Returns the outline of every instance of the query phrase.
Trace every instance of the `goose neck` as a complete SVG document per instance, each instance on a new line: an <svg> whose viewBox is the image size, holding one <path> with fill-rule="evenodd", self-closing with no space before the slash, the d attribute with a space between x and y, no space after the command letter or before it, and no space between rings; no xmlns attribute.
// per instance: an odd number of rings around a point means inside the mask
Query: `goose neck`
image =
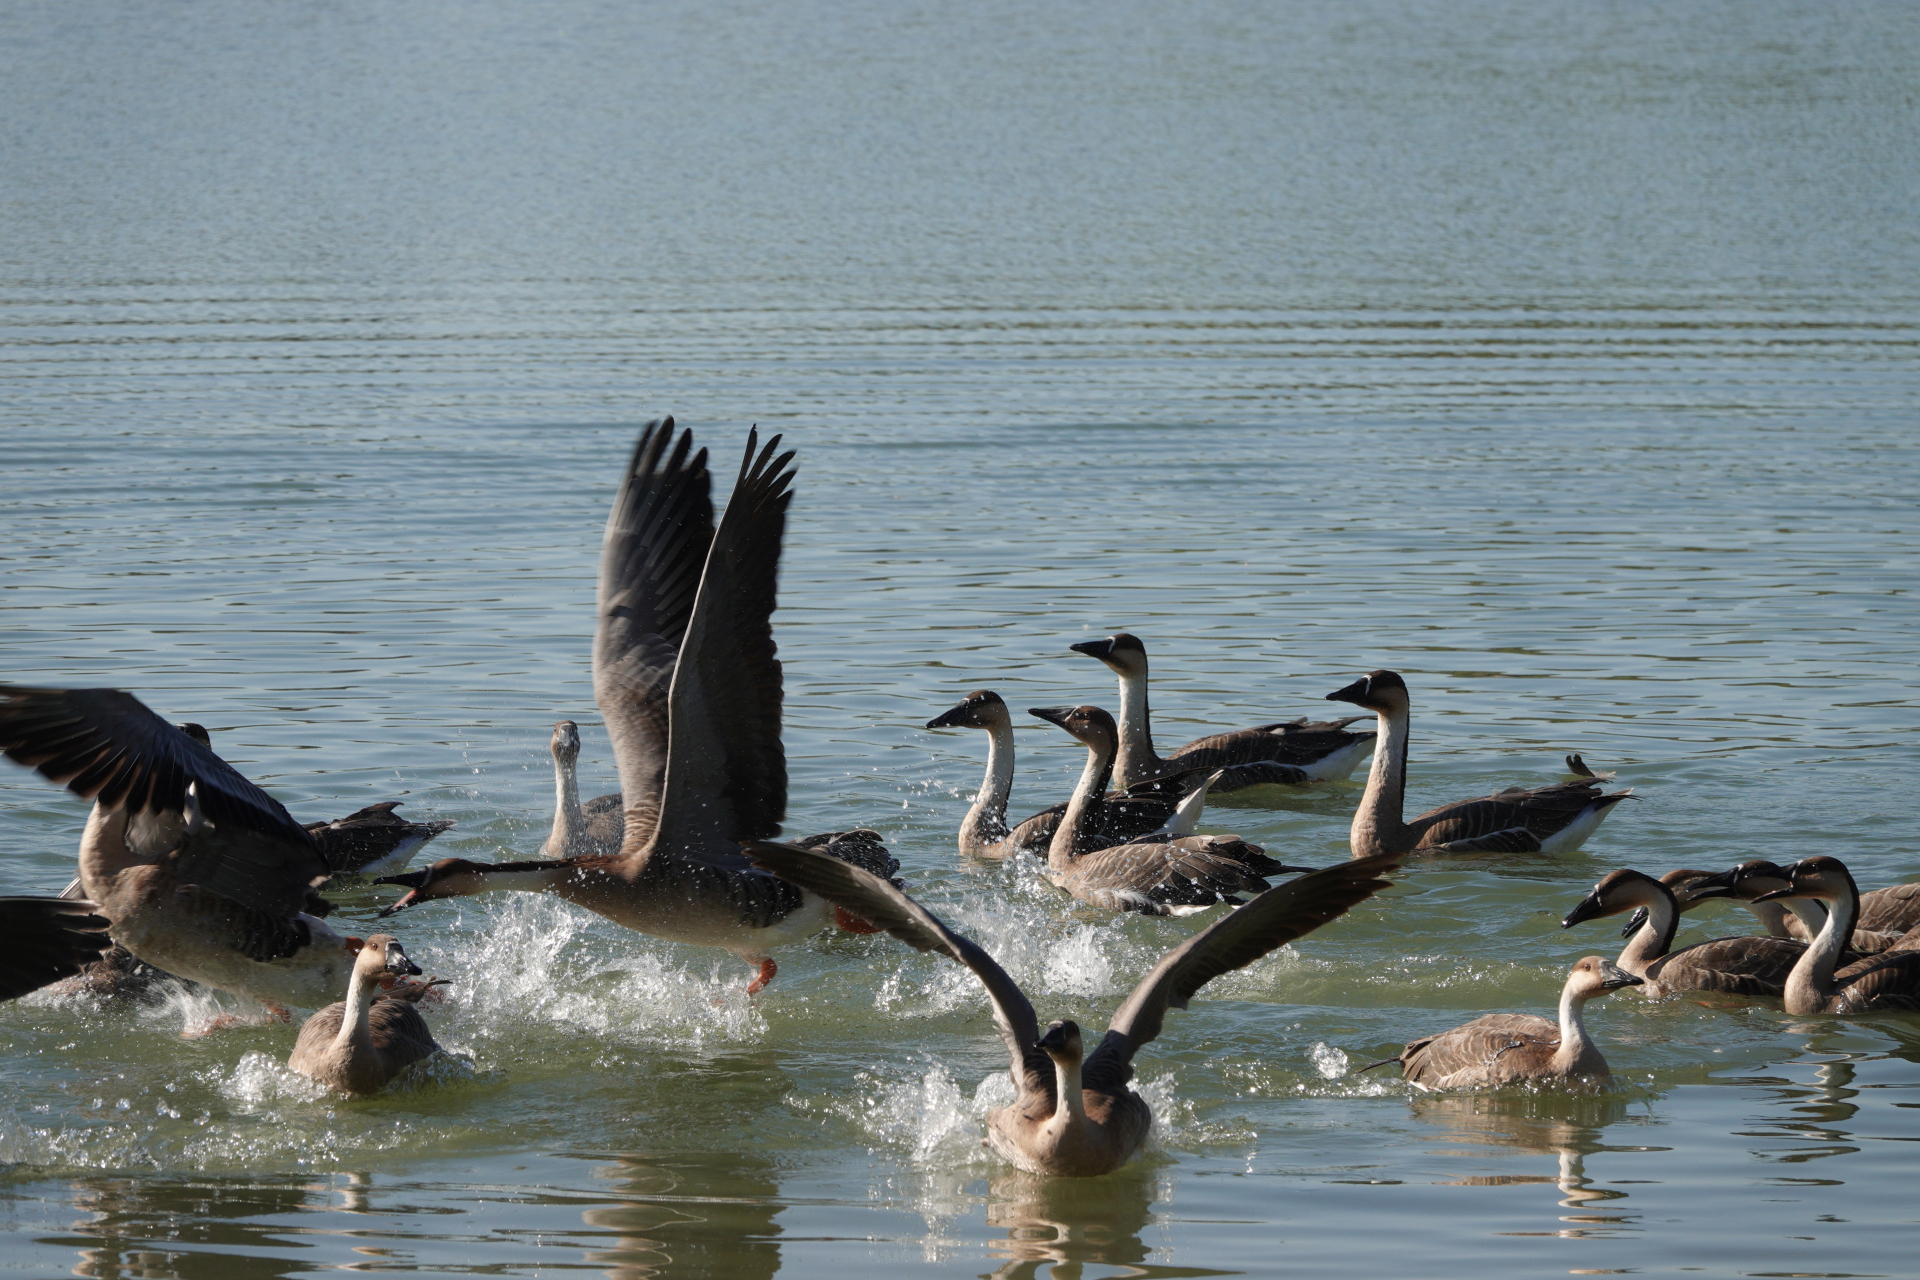
<svg viewBox="0 0 1920 1280"><path fill-rule="evenodd" d="M1119 673L1120 706L1118 751L1115 766L1119 786L1124 788L1164 773L1165 765L1154 748L1151 735L1147 671Z"/></svg>
<svg viewBox="0 0 1920 1280"><path fill-rule="evenodd" d="M1828 900L1828 916L1791 971L1783 992L1785 1012L1798 1015L1822 1012L1833 995L1833 973L1850 939L1858 912L1858 893L1849 876L1841 895Z"/></svg>
<svg viewBox="0 0 1920 1280"><path fill-rule="evenodd" d="M1646 887L1649 891L1642 903L1648 912L1646 921L1628 942L1617 960L1619 967L1636 976L1646 978L1650 968L1669 953L1677 927L1679 914L1676 901L1671 891L1657 882L1649 882Z"/></svg>
<svg viewBox="0 0 1920 1280"><path fill-rule="evenodd" d="M1599 1056L1584 1024L1584 1007L1590 994L1582 989L1577 975L1564 986L1560 997L1558 1013L1560 1032L1560 1045L1554 1056L1553 1065L1556 1074L1573 1075L1587 1066L1589 1058Z"/></svg>
<svg viewBox="0 0 1920 1280"><path fill-rule="evenodd" d="M1413 844L1403 819L1405 778L1410 730L1410 709L1404 702L1394 708L1377 710L1379 734L1365 792L1354 816L1350 836L1352 855L1358 857L1408 850Z"/></svg>
<svg viewBox="0 0 1920 1280"><path fill-rule="evenodd" d="M370 1049L372 1044L369 1018L379 977L373 972L363 973L357 964L347 991L340 1028L334 1041L335 1046L352 1049Z"/></svg>
<svg viewBox="0 0 1920 1280"><path fill-rule="evenodd" d="M1009 833L1006 821L1007 809L1015 767L1013 732L1010 723L993 723L988 726L989 748L985 777L979 791L960 828L959 847L962 854L979 855L991 846L1005 840Z"/></svg>
<svg viewBox="0 0 1920 1280"><path fill-rule="evenodd" d="M1081 832L1087 821L1089 811L1103 794L1111 778L1113 763L1113 753L1090 745L1086 763L1050 844L1048 854L1049 868L1056 873L1065 872L1083 850Z"/></svg>

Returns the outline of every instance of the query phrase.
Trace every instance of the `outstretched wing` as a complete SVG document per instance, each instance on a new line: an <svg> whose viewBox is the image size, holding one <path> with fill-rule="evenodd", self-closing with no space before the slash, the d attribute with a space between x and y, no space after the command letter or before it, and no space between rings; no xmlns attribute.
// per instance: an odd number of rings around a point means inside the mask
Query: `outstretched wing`
<svg viewBox="0 0 1920 1280"><path fill-rule="evenodd" d="M654 837L669 754L668 703L676 664L714 534L706 450L693 451L691 433L677 430L670 416L643 429L613 505L604 535L597 598L598 617L593 662L595 697L605 720L620 773L626 814L625 839L629 848L642 846Z"/></svg>
<svg viewBox="0 0 1920 1280"><path fill-rule="evenodd" d="M0 751L108 810L125 811L129 816L170 815L185 818L185 834L175 855L177 877L255 910L291 916L304 909L310 889L327 879L332 870L310 834L277 802L203 746L155 714L130 694L111 689L63 690L0 686Z"/></svg>
<svg viewBox="0 0 1920 1280"><path fill-rule="evenodd" d="M1192 995L1213 978L1245 966L1285 944L1329 922L1391 883L1378 877L1398 867L1406 855L1388 854L1355 860L1303 875L1262 893L1167 954L1139 984L1113 1017L1107 1034L1083 1064L1083 1081L1088 1088L1111 1090L1130 1080L1132 1054L1159 1034L1167 1007L1185 1007Z"/></svg>
<svg viewBox="0 0 1920 1280"><path fill-rule="evenodd" d="M1013 1075L1023 1098L1036 1094L1053 1099L1055 1075L1050 1059L1036 1047L1038 1028L1033 1007L1011 977L981 947L954 931L886 879L824 853L779 843L755 842L745 850L755 864L831 902L919 950L941 953L972 970L988 991L998 1029L1009 1050Z"/></svg>
<svg viewBox="0 0 1920 1280"><path fill-rule="evenodd" d="M778 435L760 449L756 431L750 432L740 474L709 551L681 646L670 694L670 740L658 834L678 850L710 849L778 835L785 814L786 768L781 737L782 675L771 630L779 560L792 479L791 452L777 455ZM625 849L639 848L630 822Z"/></svg>
<svg viewBox="0 0 1920 1280"><path fill-rule="evenodd" d="M99 909L92 901L22 897L0 897L0 1000L10 1000L75 974L111 946L108 919L95 913Z"/></svg>

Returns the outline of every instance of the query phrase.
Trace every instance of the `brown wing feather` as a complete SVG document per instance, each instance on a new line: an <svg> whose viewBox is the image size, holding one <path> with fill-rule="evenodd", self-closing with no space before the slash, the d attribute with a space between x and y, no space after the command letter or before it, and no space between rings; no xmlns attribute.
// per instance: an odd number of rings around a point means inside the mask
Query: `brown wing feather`
<svg viewBox="0 0 1920 1280"><path fill-rule="evenodd" d="M1039 1026L1030 1002L1011 977L981 947L950 928L890 882L870 872L817 851L786 844L755 842L746 849L754 864L820 896L917 949L940 953L971 969L988 991L997 1026L1010 1053L1011 1067L1023 1097L1054 1095L1054 1074L1050 1059L1036 1047Z"/></svg>
<svg viewBox="0 0 1920 1280"><path fill-rule="evenodd" d="M0 897L0 1000L10 1000L76 974L110 947L109 921L98 913L98 905L85 900L25 897Z"/></svg>
<svg viewBox="0 0 1920 1280"><path fill-rule="evenodd" d="M1309 723L1303 719L1201 737L1174 749L1165 757L1167 762L1185 768L1210 770L1259 763L1274 763L1299 767L1308 766L1363 739L1375 736L1372 732L1349 733L1344 726L1367 717L1354 717L1331 721Z"/></svg>
<svg viewBox="0 0 1920 1280"><path fill-rule="evenodd" d="M1237 901L1236 893L1259 893L1267 887L1265 880L1240 861L1214 853L1200 843L1189 844L1153 842L1122 845L1077 857L1058 883L1079 899L1116 910L1134 910L1149 914L1165 914L1174 906L1205 907L1224 901Z"/></svg>
<svg viewBox="0 0 1920 1280"><path fill-rule="evenodd" d="M714 535L706 450L692 451L692 434L677 430L670 416L644 428L626 470L604 533L597 594L597 624L593 664L595 695L609 732L621 778L626 842L637 848L651 840L657 821L669 753L668 703L674 671Z"/></svg>
<svg viewBox="0 0 1920 1280"><path fill-rule="evenodd" d="M1602 795L1594 781L1583 779L1526 790L1514 788L1488 796L1442 805L1409 821L1408 826L1420 832L1418 847L1427 849L1449 844L1465 852L1471 842L1522 829L1534 837L1535 844L1559 831L1595 801L1617 802L1628 794Z"/></svg>
<svg viewBox="0 0 1920 1280"><path fill-rule="evenodd" d="M1792 968L1804 952L1806 944L1793 940L1744 935L1701 942L1670 954L1650 967L1649 977L1674 989L1712 991L1763 997L1780 997Z"/></svg>
<svg viewBox="0 0 1920 1280"><path fill-rule="evenodd" d="M782 675L771 630L780 553L793 476L790 452L776 457L778 435L758 451L758 432L750 432L740 474L710 549L676 668L670 698L671 738L659 830L676 848L702 848L777 836L786 806L786 767L781 739ZM625 848L639 848L630 821Z"/></svg>
<svg viewBox="0 0 1920 1280"><path fill-rule="evenodd" d="M1886 1010L1920 1010L1920 950L1902 948L1881 953L1841 969L1834 974L1835 995L1828 1008L1831 1013L1853 1013Z"/></svg>
<svg viewBox="0 0 1920 1280"><path fill-rule="evenodd" d="M1390 884L1378 877L1399 867L1404 855L1390 854L1355 860L1298 877L1266 891L1167 954L1139 983L1111 1020L1108 1033L1083 1065L1083 1081L1091 1088L1117 1088L1130 1079L1132 1054L1159 1034L1168 1006L1185 1008L1192 995L1213 978L1242 967L1333 920Z"/></svg>
<svg viewBox="0 0 1920 1280"><path fill-rule="evenodd" d="M1535 1015L1513 1014L1491 1014L1441 1033L1408 1044L1402 1054L1403 1077L1412 1082L1428 1084L1462 1070L1488 1068L1497 1071L1501 1057L1532 1044L1558 1047L1560 1036L1558 1023Z"/></svg>
<svg viewBox="0 0 1920 1280"><path fill-rule="evenodd" d="M1856 928L1882 933L1903 933L1920 923L1920 883L1908 883L1870 891L1861 895Z"/></svg>

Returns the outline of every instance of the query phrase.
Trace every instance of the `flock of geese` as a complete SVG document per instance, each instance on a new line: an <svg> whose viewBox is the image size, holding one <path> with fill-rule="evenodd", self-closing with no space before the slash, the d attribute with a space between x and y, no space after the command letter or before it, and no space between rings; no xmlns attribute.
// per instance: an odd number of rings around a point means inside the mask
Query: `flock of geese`
<svg viewBox="0 0 1920 1280"><path fill-rule="evenodd" d="M406 822L385 802L331 823L303 824L216 755L204 728L170 724L125 691L0 686L0 751L93 804L80 842L78 879L61 898L0 898L0 999L61 982L105 989L158 973L251 997L279 1016L312 1007L289 1066L347 1095L368 1095L438 1048L419 1006L437 992L393 935L348 936L327 923L326 881L356 875L406 889L382 918L437 900L503 890L550 894L650 936L729 950L754 967L749 994L775 979L774 951L827 929L886 934L967 967L983 985L1009 1054L1016 1101L988 1114L988 1141L1003 1158L1032 1173L1093 1176L1117 1168L1140 1147L1152 1118L1130 1084L1133 1057L1203 985L1325 925L1390 885L1384 877L1418 854L1567 852L1581 846L1629 791L1610 792L1577 755L1564 782L1467 799L1404 817L1411 695L1399 674L1378 670L1328 695L1375 717L1278 722L1200 739L1161 755L1151 735L1146 647L1129 633L1072 645L1118 675L1120 719L1093 705L1030 710L1086 746L1086 764L1069 798L1011 825L1013 714L997 692L978 689L927 727L986 731L987 774L958 831L967 859L1040 858L1061 891L1096 908L1173 916L1215 909L1216 919L1163 957L1141 980L1089 1052L1074 1021L1040 1022L1028 997L987 952L913 900L879 834L862 828L781 841L788 786L781 736L782 676L771 629L794 457L751 431L729 501L716 523L706 454L669 418L646 427L627 467L604 534L592 665L596 700L610 735L622 790L582 803L575 773L581 738L570 720L554 728L555 818L537 859L487 864L451 857L409 873L405 863L448 824ZM1499 1013L1411 1043L1392 1062L1418 1087L1453 1088L1608 1074L1581 1017L1586 1001L1625 986L1777 997L1792 1014L1920 1009L1920 884L1861 894L1840 861L1817 856L1788 867L1754 861L1723 871L1611 872L1562 924L1628 913L1627 946L1614 962L1592 955L1572 966L1555 1019ZM1370 753L1373 763L1350 830L1351 860L1322 870L1287 866L1240 837L1197 832L1208 796L1345 780ZM1670 950L1680 914L1718 897L1745 903L1765 932Z"/></svg>

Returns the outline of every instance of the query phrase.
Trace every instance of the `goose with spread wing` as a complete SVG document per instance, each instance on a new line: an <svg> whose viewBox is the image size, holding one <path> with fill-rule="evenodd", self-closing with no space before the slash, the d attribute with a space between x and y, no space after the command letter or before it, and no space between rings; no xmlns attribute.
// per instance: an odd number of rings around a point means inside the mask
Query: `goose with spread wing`
<svg viewBox="0 0 1920 1280"><path fill-rule="evenodd" d="M1326 924L1390 884L1380 877L1400 865L1399 855L1352 861L1291 880L1254 898L1163 956L1116 1012L1102 1041L1084 1057L1080 1027L1072 1021L1055 1021L1041 1032L1033 1007L1013 979L977 944L953 930L895 886L858 868L781 844L757 844L750 849L755 861L918 949L942 954L972 970L988 992L997 1026L1010 1054L1016 1100L987 1115L988 1140L996 1152L1026 1172L1093 1177L1119 1168L1143 1143L1153 1119L1148 1104L1129 1088L1135 1052L1158 1036L1168 1007L1182 1008L1211 979L1244 966Z"/></svg>
<svg viewBox="0 0 1920 1280"><path fill-rule="evenodd" d="M1056 885L1082 901L1113 910L1133 910L1148 914L1186 914L1222 903L1239 903L1239 893L1259 893L1268 887L1265 877L1311 869L1287 866L1238 836L1155 833L1104 847L1087 832L1105 804L1101 797L1113 764L1117 734L1112 716L1099 707L1087 705L1070 708L1031 708L1029 713L1060 726L1088 749L1087 762L1048 849L1048 876ZM1219 776L1218 772L1199 787L1193 818Z"/></svg>
<svg viewBox="0 0 1920 1280"><path fill-rule="evenodd" d="M1120 788L1131 788L1174 771L1227 771L1213 789L1224 795L1259 786L1296 786L1309 783L1345 780L1374 747L1374 732L1350 732L1347 726L1365 717L1316 722L1301 718L1200 738L1174 749L1163 759L1153 745L1148 692L1148 660L1142 641L1124 631L1101 640L1074 643L1069 649L1098 659L1116 673L1120 685L1119 749L1114 773Z"/></svg>
<svg viewBox="0 0 1920 1280"><path fill-rule="evenodd" d="M964 727L985 729L990 737L986 777L959 829L958 846L963 855L988 860L1001 860L1021 851L1044 857L1071 802L1061 802L1009 828L1006 820L1015 762L1011 715L1003 699L995 691L983 689L969 693L959 704L925 724L928 729ZM1181 775L1177 786L1151 784L1140 793L1108 792L1103 780L1097 804L1083 817L1080 841L1088 850L1102 848L1160 831L1181 835L1191 834L1205 801L1202 774Z"/></svg>
<svg viewBox="0 0 1920 1280"><path fill-rule="evenodd" d="M1359 857L1388 852L1425 852L1562 853L1579 849L1615 804L1631 796L1631 790L1602 795L1597 776L1582 775L1574 780L1532 789L1510 788L1488 796L1445 804L1407 821L1403 816L1411 701L1401 675L1381 669L1325 696L1365 707L1376 713L1381 731L1366 787L1352 823L1350 837L1352 856Z"/></svg>
<svg viewBox="0 0 1920 1280"><path fill-rule="evenodd" d="M321 919L332 907L314 892L332 870L312 836L282 806L199 742L121 690L0 687L0 751L95 804L81 838L81 890L112 923L112 937L136 957L168 973L254 998L278 1010L323 1005L344 983L354 962L346 939Z"/></svg>
<svg viewBox="0 0 1920 1280"><path fill-rule="evenodd" d="M751 431L732 496L716 529L712 516L707 454L668 418L644 429L617 495L603 541L593 666L596 698L611 739L626 809L619 852L487 865L456 858L380 882L409 888L383 915L436 899L505 890L547 893L656 938L724 948L759 967L748 992L759 991L777 972L771 951L834 925L861 932L859 922L837 917L831 904L753 866L742 853L744 843L777 837L786 812L787 774L781 735L782 675L770 624L793 471L776 435L763 446ZM860 829L812 838L821 850L890 876L898 868L875 832Z"/></svg>

